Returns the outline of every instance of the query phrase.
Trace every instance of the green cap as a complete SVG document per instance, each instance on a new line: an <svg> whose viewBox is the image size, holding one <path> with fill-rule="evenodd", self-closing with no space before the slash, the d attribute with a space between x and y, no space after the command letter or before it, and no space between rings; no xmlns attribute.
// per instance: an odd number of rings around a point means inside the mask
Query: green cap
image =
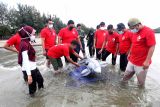
<svg viewBox="0 0 160 107"><path fill-rule="evenodd" d="M128 25L128 26L132 27L140 23L141 23L139 19L135 18L131 18L130 20L129 18Z"/></svg>

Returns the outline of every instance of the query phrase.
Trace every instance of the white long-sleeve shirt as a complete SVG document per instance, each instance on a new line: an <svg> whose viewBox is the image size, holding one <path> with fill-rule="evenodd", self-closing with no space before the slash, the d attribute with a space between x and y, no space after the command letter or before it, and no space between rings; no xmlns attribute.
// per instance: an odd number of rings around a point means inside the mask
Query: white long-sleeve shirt
<svg viewBox="0 0 160 107"><path fill-rule="evenodd" d="M35 70L36 68L36 62L30 61L28 55L28 51L23 51L22 54L22 60L23 58L22 63L22 71L26 71L27 75L31 75L31 70Z"/></svg>

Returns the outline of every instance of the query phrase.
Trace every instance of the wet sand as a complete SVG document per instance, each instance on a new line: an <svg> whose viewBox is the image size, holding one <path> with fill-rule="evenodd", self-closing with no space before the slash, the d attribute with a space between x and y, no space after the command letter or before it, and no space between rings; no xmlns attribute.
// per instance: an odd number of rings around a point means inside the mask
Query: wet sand
<svg viewBox="0 0 160 107"><path fill-rule="evenodd" d="M28 94L28 89L26 85L23 80L21 70L17 63L17 55L7 51L3 49L0 49L0 103L0 107L12 107L10 106L19 107L111 107L159 107L160 103L160 77L159 79L160 73L160 62L159 58L160 52L160 43L158 43L160 40L160 35L157 35L157 43L156 49L155 53L153 57L153 62L149 70L146 81L146 87L143 89L138 89L136 77L126 85L120 85L119 65L118 64L119 60L117 60L117 64L115 67L110 64L110 56L107 60L107 65L102 68L103 76L107 79L104 81L99 81L95 83L87 84L81 84L78 82L71 79L66 72L60 75L53 76L52 72L52 68L50 69L46 68L45 63L45 59L42 55L41 47L34 47L36 48L38 59L37 57L38 62L37 64L45 80L44 84L46 88L37 92L35 98L30 98Z"/></svg>

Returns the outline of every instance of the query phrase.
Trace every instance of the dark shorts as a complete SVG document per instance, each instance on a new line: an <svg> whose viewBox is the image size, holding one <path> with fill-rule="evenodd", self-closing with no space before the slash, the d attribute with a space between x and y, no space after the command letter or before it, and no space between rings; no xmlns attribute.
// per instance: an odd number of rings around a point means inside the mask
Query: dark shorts
<svg viewBox="0 0 160 107"><path fill-rule="evenodd" d="M58 69L63 67L63 64L61 58L49 58L52 65L55 71L58 70Z"/></svg>

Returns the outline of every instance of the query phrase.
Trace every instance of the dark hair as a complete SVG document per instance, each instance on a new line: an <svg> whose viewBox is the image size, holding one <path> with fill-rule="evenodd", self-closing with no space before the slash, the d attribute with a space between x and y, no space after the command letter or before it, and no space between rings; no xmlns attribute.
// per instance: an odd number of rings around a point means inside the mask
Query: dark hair
<svg viewBox="0 0 160 107"><path fill-rule="evenodd" d="M123 23L119 23L118 25L117 23L117 30L120 31L127 28L125 26Z"/></svg>
<svg viewBox="0 0 160 107"><path fill-rule="evenodd" d="M67 24L67 25L74 24L74 21L73 20L69 20Z"/></svg>
<svg viewBox="0 0 160 107"><path fill-rule="evenodd" d="M81 26L81 24L77 24L77 27Z"/></svg>
<svg viewBox="0 0 160 107"><path fill-rule="evenodd" d="M113 29L113 25L111 23L109 26L108 24L107 30L109 30Z"/></svg>
<svg viewBox="0 0 160 107"><path fill-rule="evenodd" d="M100 24L101 28L103 26L105 26L105 22L101 22Z"/></svg>
<svg viewBox="0 0 160 107"><path fill-rule="evenodd" d="M100 27L100 25L97 25L96 29L99 29Z"/></svg>
<svg viewBox="0 0 160 107"><path fill-rule="evenodd" d="M71 45L78 45L78 42L75 40L74 39L71 43Z"/></svg>
<svg viewBox="0 0 160 107"><path fill-rule="evenodd" d="M46 20L46 24L47 23L50 21L51 21L53 20L49 18L49 19Z"/></svg>

